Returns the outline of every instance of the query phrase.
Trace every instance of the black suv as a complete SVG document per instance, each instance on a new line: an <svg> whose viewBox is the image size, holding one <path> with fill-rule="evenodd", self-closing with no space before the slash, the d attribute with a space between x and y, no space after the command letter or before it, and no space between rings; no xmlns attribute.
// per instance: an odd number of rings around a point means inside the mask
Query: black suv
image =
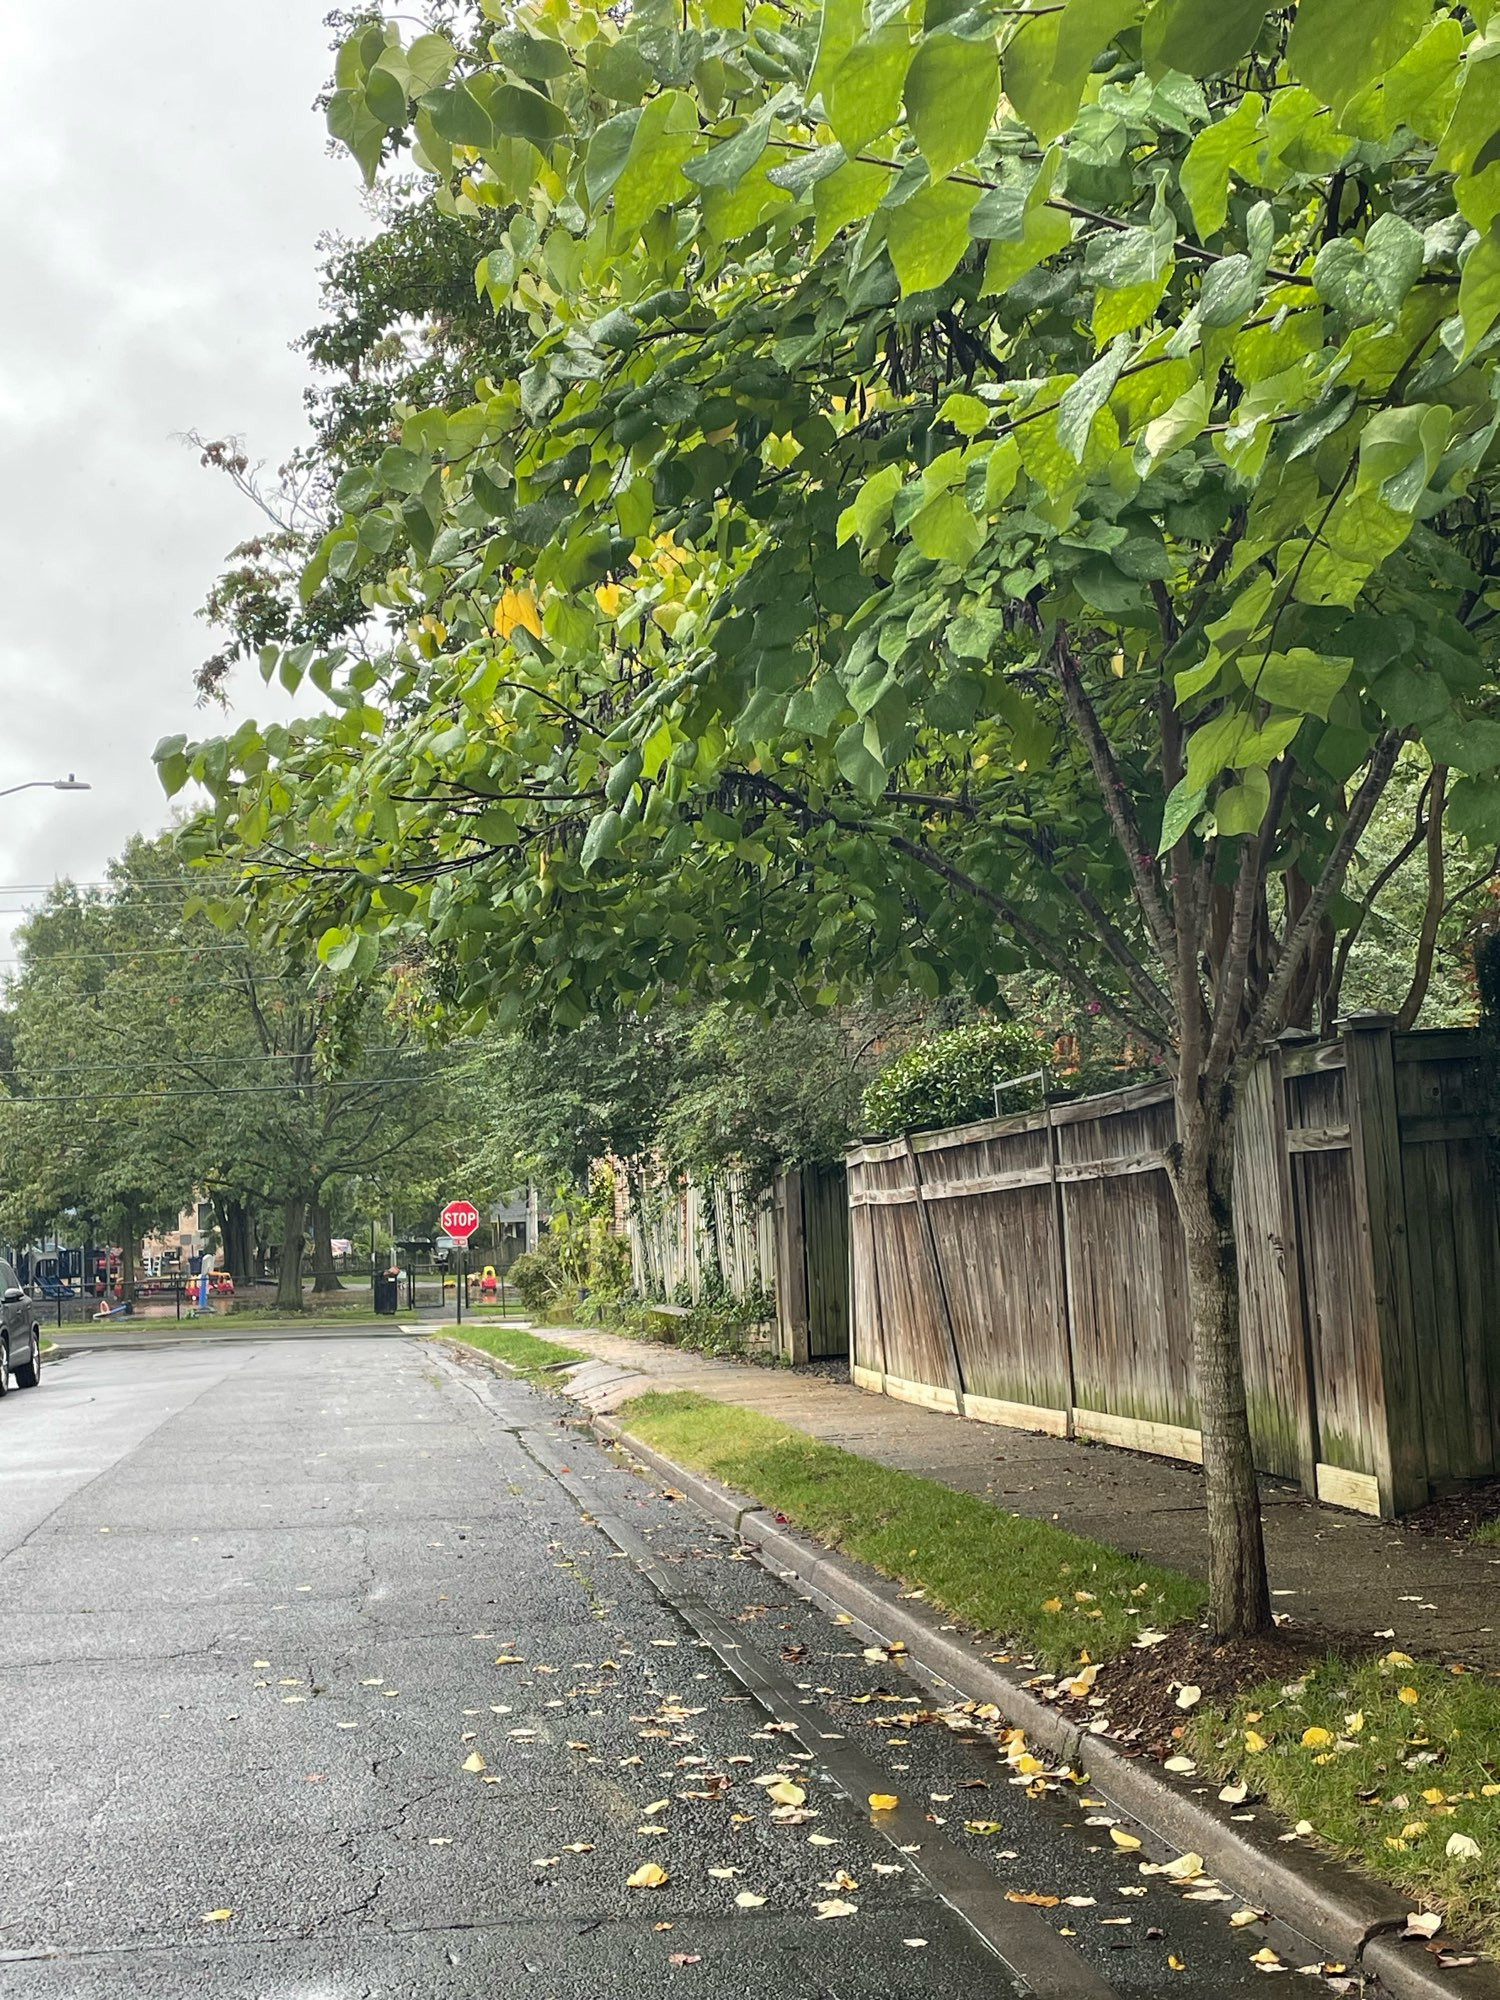
<svg viewBox="0 0 1500 2000"><path fill-rule="evenodd" d="M0 1397L8 1392L12 1372L17 1384L23 1388L39 1386L41 1365L41 1335L33 1301L10 1264L0 1259Z"/></svg>

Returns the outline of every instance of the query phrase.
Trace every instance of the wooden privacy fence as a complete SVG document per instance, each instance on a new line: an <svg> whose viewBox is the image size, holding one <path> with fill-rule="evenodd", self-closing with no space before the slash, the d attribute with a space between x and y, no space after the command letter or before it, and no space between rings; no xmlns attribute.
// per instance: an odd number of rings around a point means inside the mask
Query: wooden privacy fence
<svg viewBox="0 0 1500 2000"><path fill-rule="evenodd" d="M726 1290L737 1300L775 1291L775 1217L771 1201L740 1176L730 1175L704 1186L684 1177L669 1186L651 1188L631 1202L626 1220L635 1289L646 1297L671 1302L684 1287L693 1303L700 1301L710 1272L720 1278Z"/></svg>
<svg viewBox="0 0 1500 2000"><path fill-rule="evenodd" d="M1387 1016L1354 1016L1332 1044L1287 1040L1267 1053L1248 1082L1237 1134L1235 1200L1245 1366L1257 1464L1331 1503L1391 1517L1423 1503L1437 1486L1500 1472L1500 1246L1490 1045L1471 1029L1395 1034ZM1154 1084L961 1128L857 1148L850 1156L853 1378L860 1386L973 1417L1200 1460L1182 1235L1164 1163L1176 1129L1169 1085Z"/></svg>
<svg viewBox="0 0 1500 2000"><path fill-rule="evenodd" d="M726 1176L704 1187L688 1178L628 1195L618 1218L630 1244L634 1288L645 1297L672 1304L684 1291L695 1304L715 1279L737 1300L770 1294L775 1300L774 1352L796 1365L849 1353L849 1217L845 1166L841 1162L782 1172L770 1192L761 1192L742 1176Z"/></svg>

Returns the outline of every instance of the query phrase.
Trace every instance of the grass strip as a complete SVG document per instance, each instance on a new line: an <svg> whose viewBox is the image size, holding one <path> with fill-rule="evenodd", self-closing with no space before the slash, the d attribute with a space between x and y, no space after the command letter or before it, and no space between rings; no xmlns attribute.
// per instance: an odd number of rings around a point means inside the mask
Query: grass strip
<svg viewBox="0 0 1500 2000"><path fill-rule="evenodd" d="M981 1630L1000 1635L1053 1671L1084 1659L1103 1661L1126 1651L1142 1628L1166 1626L1199 1611L1206 1593L1197 1581L935 1482L844 1451L753 1410L680 1391L648 1393L629 1402L619 1414L629 1430L666 1456L751 1495L811 1534L924 1595L927 1603Z"/></svg>
<svg viewBox="0 0 1500 2000"><path fill-rule="evenodd" d="M463 1326L434 1327L429 1337L444 1337L458 1340L493 1356L523 1375L534 1375L556 1366L582 1362L590 1358L581 1351L549 1340L541 1339L521 1329L495 1325L473 1325L466 1322Z"/></svg>
<svg viewBox="0 0 1500 2000"><path fill-rule="evenodd" d="M1291 1823L1309 1822L1316 1835L1348 1859L1445 1914L1449 1928L1494 1955L1500 1952L1500 1676L1482 1670L1418 1660L1393 1650L1378 1659L1355 1661L1333 1654L1291 1683L1266 1682L1247 1690L1229 1710L1197 1716L1190 1732L1194 1754L1206 1766L1241 1779Z"/></svg>

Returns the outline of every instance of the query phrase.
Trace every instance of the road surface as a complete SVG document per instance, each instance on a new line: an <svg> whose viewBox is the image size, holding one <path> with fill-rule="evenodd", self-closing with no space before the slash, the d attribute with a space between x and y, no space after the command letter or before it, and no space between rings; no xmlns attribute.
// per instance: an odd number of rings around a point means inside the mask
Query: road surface
<svg viewBox="0 0 1500 2000"><path fill-rule="evenodd" d="M934 1704L902 1669L808 1606L722 1534L568 1425L561 1402L417 1339L339 1337L82 1353L0 1407L0 1868L0 1990L11 2000L457 2000L477 1995L576 2000L669 1993L738 2000L748 1984L786 2000L1249 1993L1266 1931L1230 1932L1227 1909L1149 1877L1105 1836L1105 1807L1074 1785L1028 1799L987 1739L923 1718ZM1316 1955L1283 1932L1269 1934L1293 1965ZM870 1811L872 1790L901 1798L895 1814ZM1088 1898L1042 1907L1006 1895Z"/></svg>

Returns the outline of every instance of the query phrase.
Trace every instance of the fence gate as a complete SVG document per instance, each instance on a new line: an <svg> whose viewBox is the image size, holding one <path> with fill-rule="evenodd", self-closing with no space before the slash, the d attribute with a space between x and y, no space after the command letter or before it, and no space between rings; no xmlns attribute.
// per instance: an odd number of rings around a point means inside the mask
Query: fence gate
<svg viewBox="0 0 1500 2000"><path fill-rule="evenodd" d="M847 1170L841 1162L785 1171L776 1179L775 1194L778 1348L784 1358L795 1364L848 1356L850 1339L849 1282L849 1220Z"/></svg>

